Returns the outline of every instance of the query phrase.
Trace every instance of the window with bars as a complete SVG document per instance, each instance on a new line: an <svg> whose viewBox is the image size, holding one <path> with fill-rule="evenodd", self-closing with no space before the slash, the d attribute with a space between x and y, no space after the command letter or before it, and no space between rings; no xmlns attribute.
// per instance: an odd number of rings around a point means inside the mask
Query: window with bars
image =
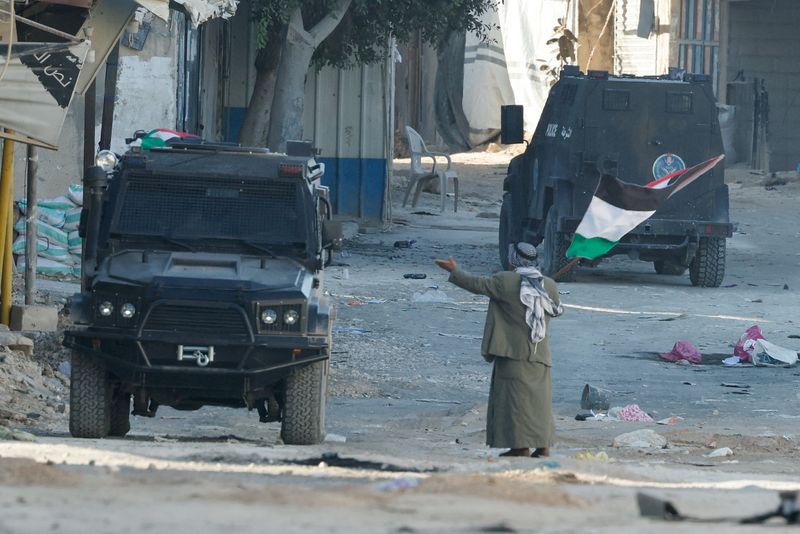
<svg viewBox="0 0 800 534"><path fill-rule="evenodd" d="M711 75L715 92L717 92L719 79L718 64L720 39L719 34L719 22L720 0L681 0L680 20L678 28L678 67L682 68L691 73L706 74Z"/></svg>

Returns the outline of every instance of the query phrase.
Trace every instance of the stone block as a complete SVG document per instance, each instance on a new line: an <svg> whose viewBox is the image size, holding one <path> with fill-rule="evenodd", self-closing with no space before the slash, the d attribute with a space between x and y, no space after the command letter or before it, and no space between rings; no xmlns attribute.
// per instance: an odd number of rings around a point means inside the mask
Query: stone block
<svg viewBox="0 0 800 534"><path fill-rule="evenodd" d="M58 313L56 308L44 306L24 305L14 305L11 310L10 323L11 330L16 331L30 331L53 332L58 330Z"/></svg>
<svg viewBox="0 0 800 534"><path fill-rule="evenodd" d="M33 356L34 343L31 339L17 333L11 332L4 332L0 331L0 345L5 346L14 351L21 351L27 356Z"/></svg>

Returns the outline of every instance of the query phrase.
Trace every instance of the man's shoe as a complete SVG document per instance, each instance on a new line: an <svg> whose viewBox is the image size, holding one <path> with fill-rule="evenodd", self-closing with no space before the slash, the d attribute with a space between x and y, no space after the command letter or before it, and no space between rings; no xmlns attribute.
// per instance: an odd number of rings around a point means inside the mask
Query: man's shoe
<svg viewBox="0 0 800 534"><path fill-rule="evenodd" d="M530 452L530 448L521 448L517 449L510 449L510 450L500 454L499 456L504 457L525 457L529 456Z"/></svg>

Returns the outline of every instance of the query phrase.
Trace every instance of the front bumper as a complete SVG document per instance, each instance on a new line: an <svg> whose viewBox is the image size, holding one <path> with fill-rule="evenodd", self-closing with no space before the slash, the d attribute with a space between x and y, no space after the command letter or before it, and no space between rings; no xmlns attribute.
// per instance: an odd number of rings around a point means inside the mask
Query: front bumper
<svg viewBox="0 0 800 534"><path fill-rule="evenodd" d="M172 333L135 334L115 329L105 329L93 327L74 327L65 333L64 345L104 361L111 372L130 387L218 390L242 392L268 387L284 377L292 367L328 359L330 339L323 335L271 336L263 335L240 337L215 334L201 336ZM179 360L179 346L214 347L214 361L201 366L195 359Z"/></svg>

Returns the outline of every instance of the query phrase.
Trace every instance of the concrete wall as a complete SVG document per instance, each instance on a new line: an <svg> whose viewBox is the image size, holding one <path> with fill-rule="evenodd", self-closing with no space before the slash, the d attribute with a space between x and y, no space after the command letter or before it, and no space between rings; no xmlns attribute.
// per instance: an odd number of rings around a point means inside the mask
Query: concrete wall
<svg viewBox="0 0 800 534"><path fill-rule="evenodd" d="M729 19L725 80L731 82L741 70L746 79L764 78L769 95L769 152L770 170L792 170L800 163L800 69L800 32L797 27L800 20L800 0L759 0L730 2L728 7Z"/></svg>
<svg viewBox="0 0 800 534"><path fill-rule="evenodd" d="M112 149L119 151L125 151L124 138L131 135L136 129L149 129L157 127L175 128L176 119L176 86L177 74L176 35L171 33L171 26L158 19L153 19L152 28L141 52L122 46L120 50L120 62L113 130ZM85 101L81 95L75 95L63 126L57 151L39 149L38 194L40 199L64 195L69 183L82 181L84 127L83 122ZM25 145L17 144L15 151L15 171L14 200L25 197ZM101 68L97 75L97 98L95 104L96 126L96 146L99 141L103 102L105 69Z"/></svg>

